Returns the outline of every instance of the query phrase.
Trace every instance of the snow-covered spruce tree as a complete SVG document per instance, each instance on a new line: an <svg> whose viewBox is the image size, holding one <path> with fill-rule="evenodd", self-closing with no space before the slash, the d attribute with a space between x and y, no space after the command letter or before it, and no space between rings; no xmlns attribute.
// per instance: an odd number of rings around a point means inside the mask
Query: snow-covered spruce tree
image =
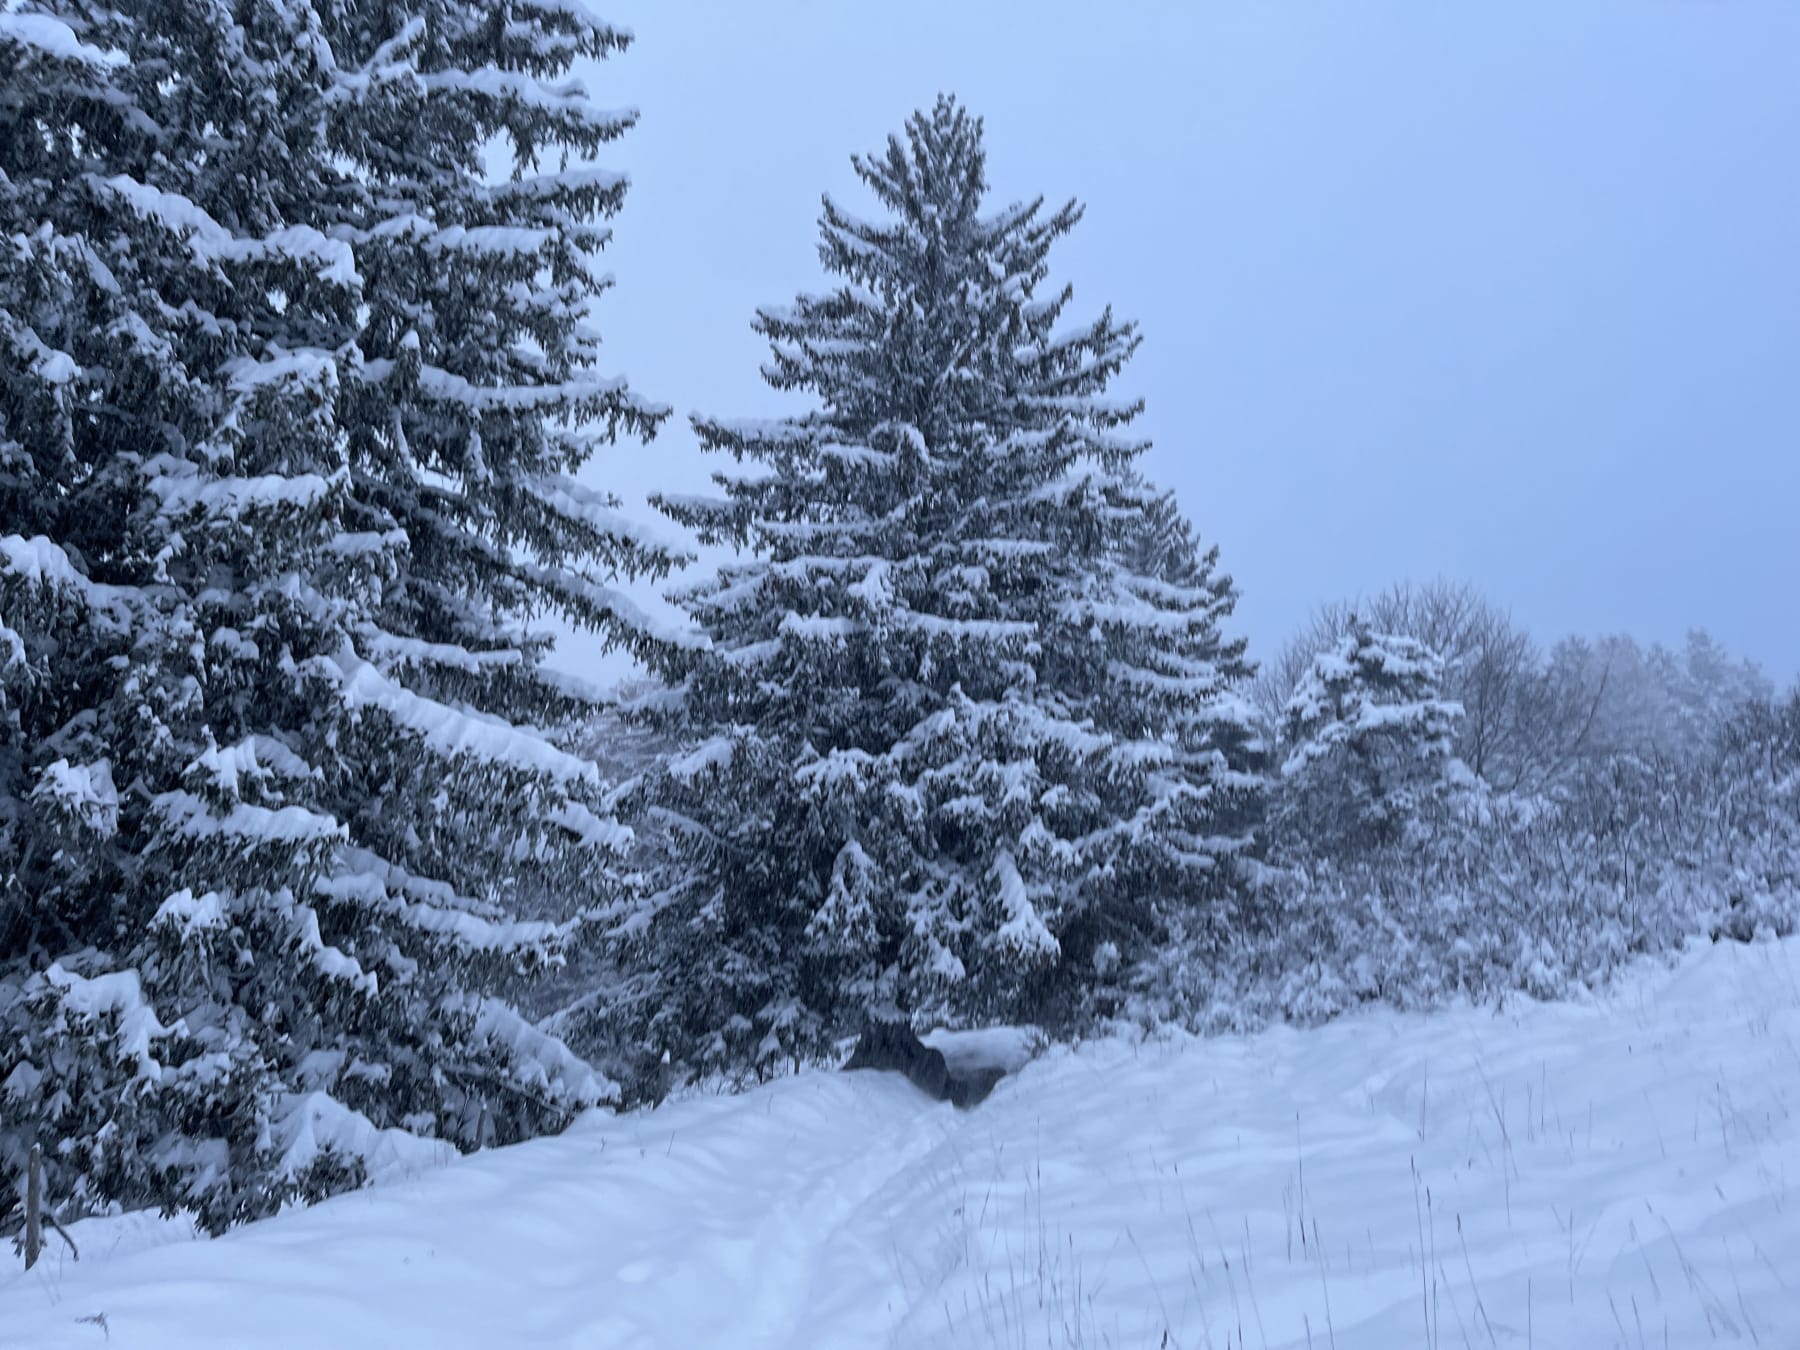
<svg viewBox="0 0 1800 1350"><path fill-rule="evenodd" d="M1221 570L1218 544L1204 546L1171 490L1157 488L1133 468L1126 471L1122 502L1137 493L1143 515L1122 533L1120 560L1142 599L1174 611L1206 610L1210 620L1169 630L1183 641L1146 650L1151 660L1162 665L1161 675L1179 679L1200 671L1219 682L1215 695L1201 700L1170 700L1165 710L1180 742L1191 751L1222 753L1232 771L1252 771L1262 768L1266 754L1250 692L1258 670L1248 658L1245 637L1225 637L1221 627L1235 609L1238 594L1232 577ZM1260 785L1234 777L1228 806L1223 792L1214 803L1216 821L1235 811L1239 822L1232 831L1257 824L1264 806ZM1145 692L1164 685L1151 681Z"/></svg>
<svg viewBox="0 0 1800 1350"><path fill-rule="evenodd" d="M1286 706L1282 731L1283 763L1276 840L1286 856L1347 857L1394 846L1446 796L1457 778L1452 748L1461 706L1442 698L1443 663L1429 647L1409 637L1375 633L1353 616L1342 639L1315 658Z"/></svg>
<svg viewBox="0 0 1800 1350"><path fill-rule="evenodd" d="M154 245L143 219L98 169L149 152L147 118L126 92L127 19L117 14L71 27L47 13L0 12L0 248L0 607L0 1190L13 1191L32 1142L50 1145L52 1196L67 1195L73 1174L85 1174L97 1189L142 1200L152 1194L151 1168L101 1142L156 1133L137 1088L159 1070L150 1052L164 1030L144 1008L134 973L90 983L121 923L133 824L143 812L120 749L138 730L122 684L156 600L145 588L156 564L135 521L150 505L139 467L161 438L193 436L210 420L207 392L169 359L176 316L154 284ZM70 1167L62 1141L76 1139L86 1155Z"/></svg>
<svg viewBox="0 0 1800 1350"><path fill-rule="evenodd" d="M540 666L548 640L526 626L546 610L636 641L633 614L606 586L613 572L662 571L672 560L569 479L599 430L652 430L661 413L595 373L599 249L624 184L585 161L631 119L595 111L567 69L623 46L623 36L562 3L127 3L104 10L54 2L0 16L0 204L9 253L0 281L0 764L0 1167L45 1143L54 1199L191 1207L213 1228L355 1181L392 1126L470 1146L554 1127L609 1087L493 995L563 946L571 926L541 909L549 887L591 894L596 852L615 842L589 763L557 750L541 733L583 700ZM483 151L498 140L514 153L510 181L485 183Z"/></svg>
<svg viewBox="0 0 1800 1350"><path fill-rule="evenodd" d="M1185 773L1214 785L1206 808L1212 840L1260 841L1266 805L1267 739L1251 696L1257 673L1242 636L1226 638L1221 628L1236 606L1237 592L1231 577L1221 570L1218 544L1204 545L1171 491L1158 489L1133 468L1125 471L1125 500L1135 493L1142 504L1142 518L1130 522L1121 543L1127 583L1142 601L1191 621L1172 626L1144 648L1144 669L1137 678L1136 696L1152 703L1165 733L1186 760ZM1152 998L1174 969L1202 979L1218 968L1221 927L1210 908L1178 904L1163 906L1156 950L1138 982L1139 992ZM1267 905L1239 903L1237 932L1269 919ZM1217 681L1210 697L1189 698L1180 683L1198 675Z"/></svg>
<svg viewBox="0 0 1800 1350"><path fill-rule="evenodd" d="M1235 899L1234 858L1250 843L1243 807L1256 782L1232 757L1243 745L1231 680L1242 671L1242 651L1216 635L1232 593L1206 555L1170 566L1149 557L1155 495L1126 472L1145 444L1123 433L1140 407L1105 395L1139 339L1110 315L1065 327L1070 290L1049 283L1048 252L1082 212L1034 201L987 213L981 123L947 98L854 168L887 214L868 222L825 200L819 253L835 289L756 316L774 354L763 373L776 388L813 394L814 410L772 423L695 418L701 444L754 467L717 474L724 499L664 501L670 515L751 553L682 595L711 647L662 653L667 689L640 705L688 737L652 788L656 816L685 842L678 865L636 941L662 976L648 1050L700 1065L756 1069L817 1053L872 1005L895 1005L919 1018L1065 1020L1090 1011L1155 938L1163 912L1176 905L1226 928Z"/></svg>

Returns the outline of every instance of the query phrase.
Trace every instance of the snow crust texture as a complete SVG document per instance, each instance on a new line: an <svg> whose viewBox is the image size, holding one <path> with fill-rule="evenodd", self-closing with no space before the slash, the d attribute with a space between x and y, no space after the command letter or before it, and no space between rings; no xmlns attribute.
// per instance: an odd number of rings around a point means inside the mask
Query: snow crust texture
<svg viewBox="0 0 1800 1350"><path fill-rule="evenodd" d="M82 1261L50 1256L28 1275L0 1272L0 1345L158 1350L257 1347L1007 1347L1551 1347L1795 1345L1800 1318L1800 942L1707 947L1671 971L1640 971L1604 1004L1350 1017L1318 1030L1055 1049L1024 1065L974 1113L928 1104L888 1075L808 1073L735 1098L687 1098L635 1116L590 1113L566 1134L431 1167L200 1243L179 1223L151 1230L142 1215L78 1225Z"/></svg>

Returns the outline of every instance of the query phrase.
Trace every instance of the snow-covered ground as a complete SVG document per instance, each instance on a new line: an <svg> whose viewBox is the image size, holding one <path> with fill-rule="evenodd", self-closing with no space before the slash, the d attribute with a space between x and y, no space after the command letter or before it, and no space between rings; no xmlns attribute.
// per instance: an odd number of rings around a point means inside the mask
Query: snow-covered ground
<svg viewBox="0 0 1800 1350"><path fill-rule="evenodd" d="M564 1136L451 1163L203 1243L146 1220L82 1224L79 1264L56 1251L28 1276L0 1268L0 1346L191 1350L207 1347L936 1347L1595 1347L1800 1346L1800 942L1701 950L1673 971L1642 971L1602 1005L1355 1017L1319 1030L1141 1046L1115 1041L1044 1054L969 1113L931 1103L889 1074L810 1074L735 1098L692 1099L629 1118L591 1115Z"/></svg>

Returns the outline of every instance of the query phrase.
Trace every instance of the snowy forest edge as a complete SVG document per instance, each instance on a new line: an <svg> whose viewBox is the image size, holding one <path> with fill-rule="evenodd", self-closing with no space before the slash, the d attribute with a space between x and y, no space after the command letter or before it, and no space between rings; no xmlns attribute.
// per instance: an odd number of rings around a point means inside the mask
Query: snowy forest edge
<svg viewBox="0 0 1800 1350"><path fill-rule="evenodd" d="M675 591L689 627L656 624L620 588L681 570L685 553L576 473L615 435L651 437L672 413L603 371L600 255L628 185L595 161L633 118L595 106L571 69L625 48L629 36L555 0L506 4L74 7L0 12L0 200L9 257L0 277L0 1170L0 1234L17 1230L11 1182L39 1143L57 1213L158 1206L222 1228L349 1187L417 1148L484 1148L555 1130L592 1106L641 1107L689 1084L744 1084L833 1059L869 1009L895 1009L923 1027L1032 1023L1061 1038L1175 1026L1209 1033L1331 1017L1363 1004L1571 997L1692 941L1787 937L1800 914L1800 703L1698 632L1674 652L1616 636L1539 646L1475 590L1439 581L1332 606L1261 667L1229 629L1237 586L1178 504L1138 471L1137 406L1106 394L1139 342L1131 322L1080 308L1049 262L1080 206L988 202L980 120L944 98L855 165L876 215L825 202L818 248L831 289L758 311L769 383L795 394L789 420L691 419L720 466L716 498L657 498L663 515L736 558ZM650 675L605 696L551 669L545 616L604 633ZM495 143L515 167L501 182L483 172Z"/></svg>

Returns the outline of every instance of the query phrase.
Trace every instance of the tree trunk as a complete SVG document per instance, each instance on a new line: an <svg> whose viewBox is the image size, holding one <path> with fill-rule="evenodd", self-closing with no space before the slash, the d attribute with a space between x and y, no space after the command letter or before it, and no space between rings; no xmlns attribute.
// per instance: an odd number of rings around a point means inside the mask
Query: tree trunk
<svg viewBox="0 0 1800 1350"><path fill-rule="evenodd" d="M30 1151L27 1172L27 1185L23 1256L25 1268L29 1270L36 1262L42 1251L42 1147L34 1144Z"/></svg>

